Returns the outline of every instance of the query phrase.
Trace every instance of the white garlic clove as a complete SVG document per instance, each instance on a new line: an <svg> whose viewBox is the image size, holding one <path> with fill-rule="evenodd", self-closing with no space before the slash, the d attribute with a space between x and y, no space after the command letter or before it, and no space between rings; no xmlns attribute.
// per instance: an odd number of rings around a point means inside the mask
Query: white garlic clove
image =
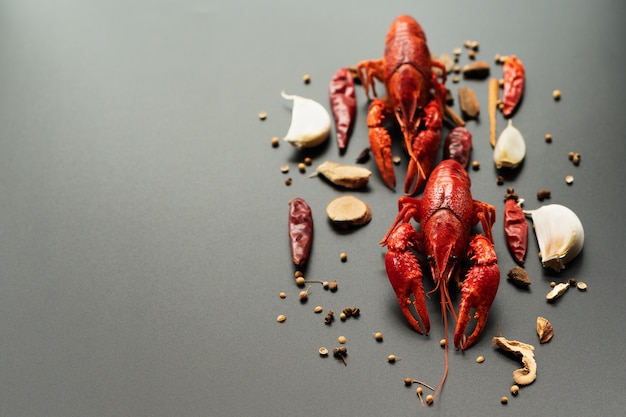
<svg viewBox="0 0 626 417"><path fill-rule="evenodd" d="M330 115L323 105L313 100L295 95L288 95L281 91L281 96L288 100L293 100L292 117L290 126L284 140L298 148L306 148L318 146L324 142L329 136L331 125L331 120Z"/></svg>
<svg viewBox="0 0 626 417"><path fill-rule="evenodd" d="M543 267L550 267L557 272L564 269L564 265L573 259L579 254L583 247L584 241L584 230L581 222L577 215L571 210L563 205L555 204L549 204L541 207L535 210L523 211L532 217L533 224L539 247Z"/></svg>
<svg viewBox="0 0 626 417"><path fill-rule="evenodd" d="M512 119L509 119L508 125L501 133L494 148L493 157L497 169L505 167L508 168L515 168L521 163L525 156L526 148L525 141L520 131L512 125Z"/></svg>

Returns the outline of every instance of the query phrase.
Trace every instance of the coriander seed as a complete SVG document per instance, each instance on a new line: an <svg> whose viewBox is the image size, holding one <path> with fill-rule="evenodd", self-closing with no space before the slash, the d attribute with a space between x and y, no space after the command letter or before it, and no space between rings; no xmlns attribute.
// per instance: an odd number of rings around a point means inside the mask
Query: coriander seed
<svg viewBox="0 0 626 417"><path fill-rule="evenodd" d="M298 286L302 286L304 285L306 281L304 277L302 276L300 276L296 278L295 281Z"/></svg>
<svg viewBox="0 0 626 417"><path fill-rule="evenodd" d="M553 91L553 98L555 101L559 101L561 98L561 93L559 89Z"/></svg>
<svg viewBox="0 0 626 417"><path fill-rule="evenodd" d="M483 363L485 361L485 357L483 356L479 356L476 358L476 362L479 363Z"/></svg>
<svg viewBox="0 0 626 417"><path fill-rule="evenodd" d="M258 113L258 118L261 120L265 120L267 117L267 113L264 111L262 111Z"/></svg>
<svg viewBox="0 0 626 417"><path fill-rule="evenodd" d="M272 137L271 139L271 143L272 147L279 147L280 142L280 138L276 137Z"/></svg>
<svg viewBox="0 0 626 417"><path fill-rule="evenodd" d="M286 321L286 316L281 314L281 315L278 316L276 320L277 322L282 323Z"/></svg>
<svg viewBox="0 0 626 417"><path fill-rule="evenodd" d="M323 307L318 305L314 309L314 313L317 314L321 313L323 311Z"/></svg>
<svg viewBox="0 0 626 417"><path fill-rule="evenodd" d="M390 363L395 363L397 359L397 357L393 354L391 354L387 356L387 361Z"/></svg>
<svg viewBox="0 0 626 417"><path fill-rule="evenodd" d="M281 299L285 299L287 295L286 294L285 292L281 292L280 291L279 296Z"/></svg>
<svg viewBox="0 0 626 417"><path fill-rule="evenodd" d="M434 396L431 394L430 394L426 396L426 402L429 406L430 405L432 404L434 400Z"/></svg>
<svg viewBox="0 0 626 417"><path fill-rule="evenodd" d="M305 74L303 77L303 81L305 84L309 84L311 80L311 76L309 74Z"/></svg>
<svg viewBox="0 0 626 417"><path fill-rule="evenodd" d="M343 344L345 344L347 340L345 336L339 336L338 339L338 343Z"/></svg>
<svg viewBox="0 0 626 417"><path fill-rule="evenodd" d="M513 385L512 387L511 385L510 391L513 396L517 396L519 392L519 388L520 389L518 385Z"/></svg>
<svg viewBox="0 0 626 417"><path fill-rule="evenodd" d="M383 341L383 335L381 332L377 332L373 334L376 341L381 342Z"/></svg>
<svg viewBox="0 0 626 417"><path fill-rule="evenodd" d="M326 357L327 356L329 352L327 348L325 347L320 347L318 350L319 354L324 357Z"/></svg>
<svg viewBox="0 0 626 417"><path fill-rule="evenodd" d="M340 258L341 262L346 262L347 260L347 253L343 252L340 254Z"/></svg>
<svg viewBox="0 0 626 417"><path fill-rule="evenodd" d="M501 404L506 405L508 402L508 398L506 396L502 396L500 400Z"/></svg>
<svg viewBox="0 0 626 417"><path fill-rule="evenodd" d="M301 302L305 302L308 298L308 293L311 288L311 286L309 286L306 290L300 291L299 296L299 298Z"/></svg>

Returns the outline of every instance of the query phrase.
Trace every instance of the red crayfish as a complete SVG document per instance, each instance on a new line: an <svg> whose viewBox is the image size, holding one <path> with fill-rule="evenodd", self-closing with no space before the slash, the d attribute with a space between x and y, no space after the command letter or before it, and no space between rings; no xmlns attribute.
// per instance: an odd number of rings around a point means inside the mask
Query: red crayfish
<svg viewBox="0 0 626 417"><path fill-rule="evenodd" d="M367 119L371 149L385 184L390 188L395 188L395 178L391 150L391 137L385 125L385 121L395 119L400 127L404 137L404 145L410 157L405 184L405 193L413 195L423 186L432 168L441 140L446 90L444 86L446 73L444 65L431 59L424 32L418 22L408 15L401 15L393 22L387 34L385 51L383 59L360 62L357 67L358 76L362 83L369 99L370 88L376 98L375 80L383 82L388 96L384 99L375 98L370 105ZM438 79L437 73L433 71L433 67L441 68L442 82Z"/></svg>
<svg viewBox="0 0 626 417"><path fill-rule="evenodd" d="M467 172L456 160L445 159L435 168L426 184L421 198L405 196L399 198L399 213L393 225L381 242L381 246L387 246L385 265L390 282L397 296L402 312L412 327L420 334L429 332L430 325L422 281L423 272L416 252L424 257L436 286L433 291L439 289L446 337L445 356L445 371L437 392L441 389L446 378L448 369L447 344L448 329L447 312L451 313L456 322L454 334L454 346L462 350L467 349L476 342L485 325L490 307L494 299L499 285L500 275L491 229L495 221L495 208L490 204L473 200L470 188L471 183ZM454 310L448 288L451 278L460 286L461 297L458 316ZM471 264L462 284L460 278L463 260L470 260ZM473 310L476 324L470 336L465 335ZM471 235L472 228L480 222L484 234ZM422 328L410 309L412 304L422 323ZM411 224L412 219L421 225L417 232Z"/></svg>

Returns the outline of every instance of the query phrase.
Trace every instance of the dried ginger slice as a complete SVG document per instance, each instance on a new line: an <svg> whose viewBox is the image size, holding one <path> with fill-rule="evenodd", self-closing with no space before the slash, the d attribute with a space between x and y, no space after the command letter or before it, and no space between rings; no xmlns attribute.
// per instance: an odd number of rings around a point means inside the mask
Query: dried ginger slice
<svg viewBox="0 0 626 417"><path fill-rule="evenodd" d="M357 198L352 196L344 196L333 199L327 206L326 211L329 218L337 227L348 228L352 226L361 226L368 223L371 219L372 215L370 206L366 204Z"/></svg>
<svg viewBox="0 0 626 417"><path fill-rule="evenodd" d="M534 356L534 346L517 341L509 340L503 337L494 337L493 342L494 344L505 351L513 353L518 356L521 356L521 361L525 368L518 369L513 372L513 379L516 384L521 385L528 385L535 381L537 374L537 365Z"/></svg>

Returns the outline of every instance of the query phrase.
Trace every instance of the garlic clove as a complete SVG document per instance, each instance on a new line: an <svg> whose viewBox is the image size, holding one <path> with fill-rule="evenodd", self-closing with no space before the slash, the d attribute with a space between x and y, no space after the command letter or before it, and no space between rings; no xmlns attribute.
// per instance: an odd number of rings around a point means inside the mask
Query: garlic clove
<svg viewBox="0 0 626 417"><path fill-rule="evenodd" d="M493 157L497 169L505 167L508 168L515 168L521 163L525 156L526 148L525 141L520 131L512 125L512 119L509 119L508 125L501 133L494 148Z"/></svg>
<svg viewBox="0 0 626 417"><path fill-rule="evenodd" d="M330 115L323 105L313 100L303 97L295 95L289 95L282 91L281 96L288 100L293 100L292 117L290 126L284 140L298 148L306 148L318 146L324 142L329 136L331 125L331 120Z"/></svg>
<svg viewBox="0 0 626 417"><path fill-rule="evenodd" d="M526 215L531 215L539 247L542 265L545 267L550 267L557 272L564 269L564 265L572 260L581 252L584 242L584 230L581 222L577 215L571 210L563 205L555 204L549 204L541 207L535 210L524 211Z"/></svg>

